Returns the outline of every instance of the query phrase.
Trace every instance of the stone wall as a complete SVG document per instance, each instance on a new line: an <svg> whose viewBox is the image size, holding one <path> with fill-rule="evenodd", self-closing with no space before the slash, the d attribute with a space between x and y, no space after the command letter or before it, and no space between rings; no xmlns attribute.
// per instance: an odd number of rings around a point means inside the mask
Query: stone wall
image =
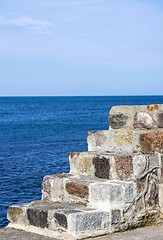
<svg viewBox="0 0 163 240"><path fill-rule="evenodd" d="M70 173L50 175L44 177L42 185L42 200L19 206L11 206L8 211L8 218L13 226L25 228L29 231L31 226L39 229L46 229L47 232L52 231L71 235L77 239L105 234L155 223L161 222L163 218L163 105L155 105L145 106L117 106L112 108L108 117L109 123L109 130L105 130L89 132L87 137L88 145L88 152L77 152L69 153Z"/></svg>

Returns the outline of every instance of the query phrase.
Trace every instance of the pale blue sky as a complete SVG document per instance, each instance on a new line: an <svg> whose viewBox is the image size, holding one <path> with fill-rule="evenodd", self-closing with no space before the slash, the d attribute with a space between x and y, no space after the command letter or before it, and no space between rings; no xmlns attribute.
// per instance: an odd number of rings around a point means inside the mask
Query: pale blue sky
<svg viewBox="0 0 163 240"><path fill-rule="evenodd" d="M57 95L163 95L163 0L30 0L26 1L18 0L0 0L0 96L47 95L55 96Z"/></svg>

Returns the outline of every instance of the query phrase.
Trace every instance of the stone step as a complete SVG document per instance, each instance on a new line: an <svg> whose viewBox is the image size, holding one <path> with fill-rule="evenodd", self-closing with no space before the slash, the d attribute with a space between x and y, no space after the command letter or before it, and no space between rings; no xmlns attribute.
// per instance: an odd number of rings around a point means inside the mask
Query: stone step
<svg viewBox="0 0 163 240"><path fill-rule="evenodd" d="M133 194L134 188L134 183L130 181L126 182L125 181L111 180L106 180L91 178L87 176L86 177L82 176L76 176L69 174L58 174L56 175L49 175L44 177L42 185L42 199L54 202L62 202L77 203L81 203L93 207L100 209L106 209L108 210L115 207L119 207L124 208L127 204L131 204L134 198Z"/></svg>
<svg viewBox="0 0 163 240"><path fill-rule="evenodd" d="M158 152L163 153L163 129L151 130L139 130L121 129L113 130L115 129L112 129L108 130L103 130L91 132L88 132L87 140L88 144L88 151L108 152L115 153L139 153L150 154L156 152Z"/></svg>
<svg viewBox="0 0 163 240"><path fill-rule="evenodd" d="M133 129L148 129L163 128L163 104L152 104L154 105L149 105L129 106L116 106L112 107L109 113L108 122L109 120L109 126L113 129L120 129L124 128Z"/></svg>
<svg viewBox="0 0 163 240"><path fill-rule="evenodd" d="M70 173L73 175L78 175L89 176L102 179L118 180L127 181L133 180L136 181L140 179L144 176L149 172L153 171L159 177L161 170L161 155L158 153L152 154L115 154L104 152L106 153L88 152L73 152L69 154Z"/></svg>
<svg viewBox="0 0 163 240"><path fill-rule="evenodd" d="M105 234L110 232L117 231L118 228L122 228L121 224L124 222L122 209L116 208L112 209L108 211L102 211L91 208L88 208L82 205L74 204L57 203L53 203L46 201L36 201L28 204L17 205L9 207L7 217L10 222L10 226L19 229L24 229L28 231L36 232L41 234L41 229L45 229L48 237L54 230L54 233L59 231L61 235L66 233L69 235L71 235L77 239Z"/></svg>

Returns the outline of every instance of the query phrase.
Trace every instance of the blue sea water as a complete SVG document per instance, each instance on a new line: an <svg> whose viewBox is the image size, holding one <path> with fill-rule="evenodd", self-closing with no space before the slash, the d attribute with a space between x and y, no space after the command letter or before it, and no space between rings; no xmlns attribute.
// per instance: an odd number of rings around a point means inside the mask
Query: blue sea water
<svg viewBox="0 0 163 240"><path fill-rule="evenodd" d="M163 96L119 97L111 97L104 97L1 97L0 100L0 227L5 227L8 223L6 216L8 206L15 204L32 201L41 198L41 183L44 175L70 171L69 168L67 153L73 151L83 151L87 150L87 140L86 142L87 131L103 129L108 129L108 112L113 105L135 105L140 104L163 103Z"/></svg>

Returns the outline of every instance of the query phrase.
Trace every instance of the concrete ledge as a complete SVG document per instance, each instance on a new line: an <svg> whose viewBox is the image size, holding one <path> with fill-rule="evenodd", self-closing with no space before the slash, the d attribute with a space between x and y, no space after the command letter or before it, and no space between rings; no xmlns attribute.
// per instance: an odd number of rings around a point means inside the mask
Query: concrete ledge
<svg viewBox="0 0 163 240"><path fill-rule="evenodd" d="M10 239L15 240L57 240L56 238L52 238L43 236L33 233L27 232L25 231L12 228L3 228L5 229L0 229L0 240L12 240Z"/></svg>
<svg viewBox="0 0 163 240"><path fill-rule="evenodd" d="M157 239L158 240L162 240L163 238L163 225L159 225L157 226L153 226L135 229L135 230L123 232L121 233L112 234L95 238L90 238L88 239L97 240L142 240L153 240ZM27 232L20 230L10 228L6 228L4 229L0 229L0 240L30 240L57 240L57 238L53 238L47 237L32 233Z"/></svg>

